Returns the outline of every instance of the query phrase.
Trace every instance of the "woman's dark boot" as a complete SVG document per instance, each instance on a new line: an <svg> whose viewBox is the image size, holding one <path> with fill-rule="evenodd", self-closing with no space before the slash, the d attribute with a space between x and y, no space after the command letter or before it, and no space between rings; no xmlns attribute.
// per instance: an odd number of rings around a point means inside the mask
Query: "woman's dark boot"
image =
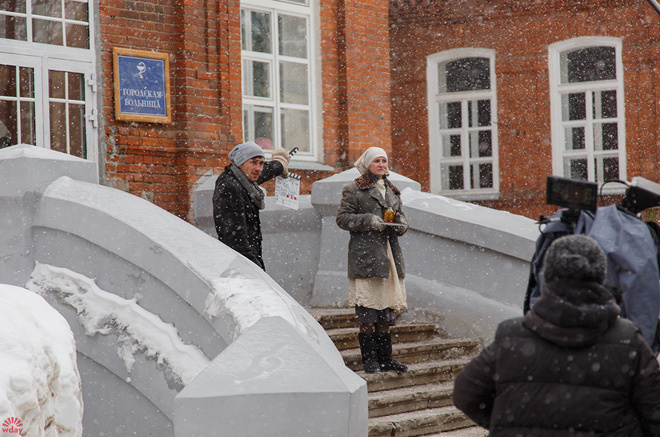
<svg viewBox="0 0 660 437"><path fill-rule="evenodd" d="M392 358L392 347L391 334L388 332L376 332L374 335L376 339L376 347L379 365L381 371L394 371L400 373L408 371L408 367Z"/></svg>
<svg viewBox="0 0 660 437"><path fill-rule="evenodd" d="M359 333L358 336L363 365L366 373L380 373L380 368L376 347L375 334L367 334Z"/></svg>

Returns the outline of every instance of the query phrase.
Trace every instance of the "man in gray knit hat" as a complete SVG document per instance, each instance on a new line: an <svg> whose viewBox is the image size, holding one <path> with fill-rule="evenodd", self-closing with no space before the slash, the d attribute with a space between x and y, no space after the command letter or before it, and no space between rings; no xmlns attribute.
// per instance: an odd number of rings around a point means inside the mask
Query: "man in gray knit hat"
<svg viewBox="0 0 660 437"><path fill-rule="evenodd" d="M535 304L524 317L503 321L498 327L494 341L464 368L454 382L453 403L479 425L490 430L490 436L523 436L552 437L572 435L631 436L645 437L660 436L660 370L656 358L635 324L618 316L620 310L610 292L602 285L606 277L606 256L594 238L583 235L571 235L558 238L550 245L544 260L545 287Z"/></svg>
<svg viewBox="0 0 660 437"><path fill-rule="evenodd" d="M266 162L264 151L254 142L250 141L233 147L228 156L231 164L225 167L224 172L217 178L213 198L213 212L215 225L219 240L252 261L260 267L265 270L262 254L262 236L259 215L259 211L265 207L265 193L259 185L280 175L286 177L288 173L289 154L281 147L273 149L272 156L272 161Z"/></svg>

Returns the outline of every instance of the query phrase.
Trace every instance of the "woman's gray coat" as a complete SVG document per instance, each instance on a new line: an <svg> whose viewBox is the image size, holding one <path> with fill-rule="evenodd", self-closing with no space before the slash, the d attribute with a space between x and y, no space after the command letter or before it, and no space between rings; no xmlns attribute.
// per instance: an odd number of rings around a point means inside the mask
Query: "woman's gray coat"
<svg viewBox="0 0 660 437"><path fill-rule="evenodd" d="M405 220L405 216L401 208L400 191L386 179L386 195L384 201L375 184L369 175L365 174L343 187L341 201L336 219L337 225L342 229L350 232L350 237L348 255L348 278L389 278L390 268L387 253L387 241L389 240L399 278L405 278L404 258L398 240L398 236L394 228L388 228L381 232L373 230L371 224L373 215L382 218L385 210L390 206Z"/></svg>

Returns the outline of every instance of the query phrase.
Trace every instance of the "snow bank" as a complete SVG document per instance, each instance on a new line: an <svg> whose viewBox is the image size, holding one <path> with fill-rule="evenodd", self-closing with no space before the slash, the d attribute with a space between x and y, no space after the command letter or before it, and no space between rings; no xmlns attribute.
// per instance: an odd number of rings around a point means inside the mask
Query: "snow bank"
<svg viewBox="0 0 660 437"><path fill-rule="evenodd" d="M117 336L118 345L117 352L124 362L129 374L135 362L135 354L142 353L157 361L158 365L164 369L167 377L174 377L177 383L185 384L210 363L209 359L195 346L185 344L180 338L175 327L162 321L159 317L139 306L135 299L127 300L99 288L93 280L68 269L37 263L26 288L39 294L52 293L61 301L71 306L76 310L79 321L89 336L113 334Z"/></svg>
<svg viewBox="0 0 660 437"><path fill-rule="evenodd" d="M31 437L82 436L82 425L83 407L80 376L77 369L75 340L67 321L41 297L23 288L0 284L0 419L3 435L16 435L22 429L22 435Z"/></svg>

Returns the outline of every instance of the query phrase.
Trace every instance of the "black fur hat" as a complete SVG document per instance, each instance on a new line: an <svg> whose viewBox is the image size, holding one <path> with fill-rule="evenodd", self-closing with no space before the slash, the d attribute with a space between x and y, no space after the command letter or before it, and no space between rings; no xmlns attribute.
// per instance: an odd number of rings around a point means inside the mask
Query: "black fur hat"
<svg viewBox="0 0 660 437"><path fill-rule="evenodd" d="M602 284L606 277L606 256L594 238L583 235L568 235L557 239L551 244L546 253L544 261L544 277L547 282L558 279L596 282Z"/></svg>

